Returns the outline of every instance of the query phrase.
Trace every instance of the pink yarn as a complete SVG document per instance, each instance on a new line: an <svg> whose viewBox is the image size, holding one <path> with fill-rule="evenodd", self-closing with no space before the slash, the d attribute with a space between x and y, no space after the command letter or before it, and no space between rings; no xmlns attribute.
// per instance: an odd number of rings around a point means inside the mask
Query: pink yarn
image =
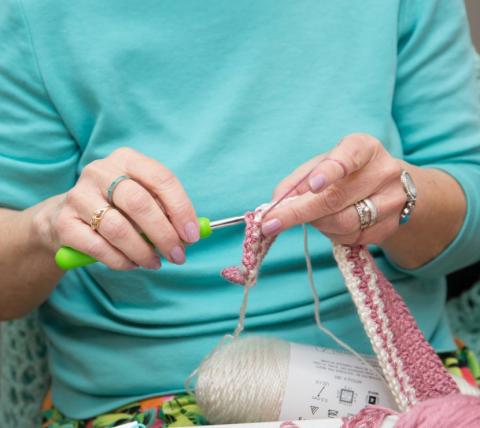
<svg viewBox="0 0 480 428"><path fill-rule="evenodd" d="M253 286L256 282L260 266L262 261L276 237L265 237L261 231L262 219L269 208L268 204L259 207L254 211L245 213L245 237L243 245L242 265L225 268L222 272L221 275L230 282L242 285L249 287Z"/></svg>
<svg viewBox="0 0 480 428"><path fill-rule="evenodd" d="M456 394L450 396L428 400L417 405L409 411L401 415L395 426L397 428L439 428L443 427L462 428L467 428L480 427L480 398L472 396L460 394Z"/></svg>
<svg viewBox="0 0 480 428"><path fill-rule="evenodd" d="M398 403L402 411L414 405L418 402L459 392L457 385L448 373L434 350L422 334L408 308L393 286L378 269L373 259L366 249L362 247L343 247L342 251L346 253L351 274L358 279L353 283L347 283L350 293L360 293L364 301L356 305L367 333L378 358L390 387L396 380L400 388L398 395L394 393L395 398L402 400L405 404ZM375 329L366 327L365 322L374 325ZM375 275L374 288L371 283L372 275ZM365 315L369 318L366 322Z"/></svg>
<svg viewBox="0 0 480 428"><path fill-rule="evenodd" d="M357 414L344 420L342 428L379 428L388 415L397 415L399 419L395 426L401 428L435 428L448 427L463 428L480 426L480 398L458 394L459 390L453 379L448 373L434 350L422 334L404 301L377 267L367 249L361 246L351 247L335 245L334 252L338 265L344 276L346 285L352 296L366 333L369 338L390 389L402 413L377 406L368 406ZM265 205L245 214L246 227L241 266L225 268L222 272L222 276L231 282L249 287L256 283L260 266L275 238L265 237L260 230L263 217L287 196L287 192L283 198L271 205ZM282 424L282 428L292 427L291 422Z"/></svg>
<svg viewBox="0 0 480 428"><path fill-rule="evenodd" d="M472 396L459 394L455 394L447 397L435 398L419 403L407 412L400 414L389 409L376 406L368 406L352 417L345 419L342 428L380 428L386 417L393 415L400 416L395 424L395 428L467 428L480 427L480 398Z"/></svg>
<svg viewBox="0 0 480 428"><path fill-rule="evenodd" d="M386 417L393 415L398 415L399 413L387 408L379 406L367 406L355 415L351 417L344 419L342 426L342 428L380 428Z"/></svg>

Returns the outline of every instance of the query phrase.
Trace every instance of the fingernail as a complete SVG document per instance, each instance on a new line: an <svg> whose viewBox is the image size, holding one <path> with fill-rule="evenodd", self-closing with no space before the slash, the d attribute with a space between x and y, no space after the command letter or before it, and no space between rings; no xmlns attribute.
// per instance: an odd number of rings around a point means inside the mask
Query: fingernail
<svg viewBox="0 0 480 428"><path fill-rule="evenodd" d="M197 242L200 238L198 225L193 222L188 222L184 227L185 232L189 243L193 243Z"/></svg>
<svg viewBox="0 0 480 428"><path fill-rule="evenodd" d="M325 186L326 180L324 175L320 174L312 177L309 180L309 185L312 192L318 192Z"/></svg>
<svg viewBox="0 0 480 428"><path fill-rule="evenodd" d="M161 265L161 262L159 258L156 259L154 259L151 263L150 262L148 266L150 269L154 269L156 270L160 269Z"/></svg>
<svg viewBox="0 0 480 428"><path fill-rule="evenodd" d="M133 270L138 268L139 266L137 264L133 263L129 263L125 268L125 270Z"/></svg>
<svg viewBox="0 0 480 428"><path fill-rule="evenodd" d="M274 218L274 219L269 220L262 225L262 232L265 236L269 236L280 230L282 225L279 219Z"/></svg>
<svg viewBox="0 0 480 428"><path fill-rule="evenodd" d="M183 264L185 261L185 253L183 249L179 246L175 246L171 251L170 254L171 258L175 264Z"/></svg>

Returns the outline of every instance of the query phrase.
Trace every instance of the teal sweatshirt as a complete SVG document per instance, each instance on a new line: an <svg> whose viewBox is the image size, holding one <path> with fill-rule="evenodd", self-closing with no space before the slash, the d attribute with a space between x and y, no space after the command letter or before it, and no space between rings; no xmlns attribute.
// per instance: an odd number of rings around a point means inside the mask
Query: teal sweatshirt
<svg viewBox="0 0 480 428"><path fill-rule="evenodd" d="M427 338L441 352L454 347L444 313L446 274L480 259L480 108L474 80L472 49L462 0L237 0L78 0L5 0L0 3L0 206L19 210L71 189L85 165L123 146L132 147L168 166L181 179L199 214L214 219L238 215L270 200L273 188L298 165L331 148L346 134L363 131L379 138L392 155L419 166L440 168L455 177L464 189L469 208L464 224L456 239L437 258L415 271L402 270L386 259L379 248L372 248L376 261L406 301ZM85 418L139 398L183 391L183 381L225 333L233 331L237 318L243 290L222 280L219 270L240 261L243 230L239 227L216 232L212 237L188 248L187 262L183 267L165 263L161 271L116 272L99 263L67 273L40 309L41 320L48 339L54 403L70 417ZM266 258L258 284L252 289L246 324L246 334L262 334L308 344L335 346L314 324L312 298L305 271L301 227L296 227L282 234ZM323 319L329 329L360 352L372 352L333 257L330 241L312 229L311 248Z"/></svg>

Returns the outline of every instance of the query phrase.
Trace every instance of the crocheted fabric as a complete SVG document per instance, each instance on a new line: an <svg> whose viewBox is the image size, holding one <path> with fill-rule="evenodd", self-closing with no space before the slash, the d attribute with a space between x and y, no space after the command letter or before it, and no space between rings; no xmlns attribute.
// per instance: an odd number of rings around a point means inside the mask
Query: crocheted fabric
<svg viewBox="0 0 480 428"><path fill-rule="evenodd" d="M459 392L457 385L444 367L440 359L423 335L403 300L391 284L378 269L366 248L361 246L351 247L336 245L334 249L335 258L344 277L347 288L351 294L366 333L376 354L386 380L400 410L405 411L418 402ZM250 287L255 284L261 264L274 240L266 237L261 233L261 220L269 205L263 205L253 212L246 213L246 232L243 247L242 266L225 269L221 274L229 281Z"/></svg>
<svg viewBox="0 0 480 428"><path fill-rule="evenodd" d="M418 402L459 392L457 385L444 367L441 361L421 332L403 300L391 284L378 269L368 251L363 247L355 247L335 246L334 253L338 264L350 292L367 335L376 354L388 385L400 410L405 411Z"/></svg>
<svg viewBox="0 0 480 428"><path fill-rule="evenodd" d="M480 280L473 287L447 303L447 311L452 331L457 337L461 337L469 346L477 356L480 355Z"/></svg>
<svg viewBox="0 0 480 428"><path fill-rule="evenodd" d="M243 285L249 287L253 286L256 282L261 264L270 247L274 241L275 237L268 238L263 235L261 231L262 218L271 205L269 204L263 204L254 211L245 213L245 238L243 244L243 248L242 265L225 268L222 272L221 275L230 282Z"/></svg>
<svg viewBox="0 0 480 428"><path fill-rule="evenodd" d="M47 363L47 351L44 337L38 326L37 313L33 313L22 319L0 323L0 427L10 427L37 428L40 424L40 414L41 404L49 384L49 373Z"/></svg>

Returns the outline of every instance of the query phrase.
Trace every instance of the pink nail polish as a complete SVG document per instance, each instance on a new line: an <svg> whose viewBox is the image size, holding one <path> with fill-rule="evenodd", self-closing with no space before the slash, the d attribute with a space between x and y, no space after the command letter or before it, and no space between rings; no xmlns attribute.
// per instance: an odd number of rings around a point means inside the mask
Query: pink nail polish
<svg viewBox="0 0 480 428"><path fill-rule="evenodd" d="M326 182L325 176L321 174L311 177L309 180L309 185L312 192L318 192L325 186Z"/></svg>
<svg viewBox="0 0 480 428"><path fill-rule="evenodd" d="M125 270L134 270L138 268L139 266L137 264L133 263L129 263L125 268Z"/></svg>
<svg viewBox="0 0 480 428"><path fill-rule="evenodd" d="M188 222L184 227L185 233L187 237L189 243L193 243L197 242L200 238L198 226L193 222Z"/></svg>
<svg viewBox="0 0 480 428"><path fill-rule="evenodd" d="M177 264L183 264L185 261L185 253L183 249L179 246L176 246L171 250L170 254L172 261Z"/></svg>
<svg viewBox="0 0 480 428"><path fill-rule="evenodd" d="M282 225L279 219L274 218L274 219L269 220L262 225L262 233L266 236L274 235L274 234L280 230Z"/></svg>
<svg viewBox="0 0 480 428"><path fill-rule="evenodd" d="M153 261L147 266L151 269L156 270L160 269L161 265L161 262L159 258L158 258Z"/></svg>

